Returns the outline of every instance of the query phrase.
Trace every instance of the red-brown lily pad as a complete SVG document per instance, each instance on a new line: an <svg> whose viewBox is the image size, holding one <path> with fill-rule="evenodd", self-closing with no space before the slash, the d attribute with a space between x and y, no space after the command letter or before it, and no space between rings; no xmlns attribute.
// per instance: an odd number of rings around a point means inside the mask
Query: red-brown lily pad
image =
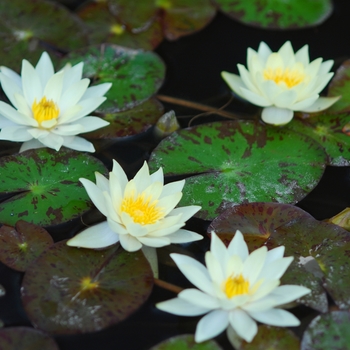
<svg viewBox="0 0 350 350"><path fill-rule="evenodd" d="M60 350L55 340L43 332L42 331L27 327L12 327L10 328L5 328L0 330L0 340L1 350L18 350L22 349L29 350Z"/></svg>
<svg viewBox="0 0 350 350"><path fill-rule="evenodd" d="M163 115L164 111L163 105L154 98L151 99L131 109L117 113L108 113L100 117L110 123L108 126L89 133L84 134L84 137L92 140L95 139L109 139L126 137L131 136L145 132L157 122L159 118Z"/></svg>
<svg viewBox="0 0 350 350"><path fill-rule="evenodd" d="M28 268L24 276L21 289L23 305L28 316L34 326L53 334L70 334L92 332L99 330L122 321L138 309L147 299L152 289L153 283L153 276L150 266L141 251L129 253L116 245L104 250L93 250L68 247L65 241L61 241L42 253L32 266Z"/></svg>
<svg viewBox="0 0 350 350"><path fill-rule="evenodd" d="M156 345L149 350L223 350L214 340L210 340L200 343L196 343L193 335L180 335L168 339L159 344Z"/></svg>
<svg viewBox="0 0 350 350"><path fill-rule="evenodd" d="M12 227L4 225L0 228L0 261L14 270L25 271L30 263L34 261L44 250L53 244L53 239L47 231L39 226L21 220L16 223L15 227Z"/></svg>

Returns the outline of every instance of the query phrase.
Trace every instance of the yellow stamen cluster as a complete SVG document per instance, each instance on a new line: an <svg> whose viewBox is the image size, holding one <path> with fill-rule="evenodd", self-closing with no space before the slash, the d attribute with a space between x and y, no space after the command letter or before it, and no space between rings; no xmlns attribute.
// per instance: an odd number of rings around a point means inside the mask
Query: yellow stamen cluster
<svg viewBox="0 0 350 350"><path fill-rule="evenodd" d="M305 74L301 71L297 69L292 70L288 68L285 69L279 68L276 69L266 68L263 73L264 79L267 80L273 80L276 84L280 84L283 83L289 88L291 88L297 85L302 82L305 78Z"/></svg>
<svg viewBox="0 0 350 350"><path fill-rule="evenodd" d="M120 35L124 33L125 29L126 28L122 25L118 24L115 24L110 27L110 33L117 35Z"/></svg>
<svg viewBox="0 0 350 350"><path fill-rule="evenodd" d="M139 194L136 198L132 196L127 198L124 198L121 205L121 210L126 213L130 215L134 222L143 225L152 224L156 222L164 216L163 212L161 208L157 207L157 200L152 201L152 197L150 196L146 198L144 194Z"/></svg>
<svg viewBox="0 0 350 350"><path fill-rule="evenodd" d="M45 96L39 101L41 102L37 103L36 98L34 101L32 105L33 118L38 121L39 125L44 121L48 121L54 119L56 119L59 115L59 111L60 113L58 106L51 100L47 100Z"/></svg>
<svg viewBox="0 0 350 350"><path fill-rule="evenodd" d="M250 285L248 280L247 280L240 274L239 276L231 277L230 277L225 281L223 285L223 289L225 293L228 298L231 298L238 295L248 294Z"/></svg>
<svg viewBox="0 0 350 350"><path fill-rule="evenodd" d="M92 281L91 277L86 277L82 279L80 283L81 287L81 290L84 291L91 290L95 289L99 287L99 283L97 282L92 282Z"/></svg>

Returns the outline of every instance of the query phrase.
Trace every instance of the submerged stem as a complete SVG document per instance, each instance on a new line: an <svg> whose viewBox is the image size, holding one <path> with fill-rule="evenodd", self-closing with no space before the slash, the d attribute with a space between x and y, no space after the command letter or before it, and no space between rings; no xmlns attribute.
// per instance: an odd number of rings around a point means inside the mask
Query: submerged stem
<svg viewBox="0 0 350 350"><path fill-rule="evenodd" d="M154 284L164 289L168 290L177 294L181 292L184 289L175 285L164 281L157 278L154 278Z"/></svg>

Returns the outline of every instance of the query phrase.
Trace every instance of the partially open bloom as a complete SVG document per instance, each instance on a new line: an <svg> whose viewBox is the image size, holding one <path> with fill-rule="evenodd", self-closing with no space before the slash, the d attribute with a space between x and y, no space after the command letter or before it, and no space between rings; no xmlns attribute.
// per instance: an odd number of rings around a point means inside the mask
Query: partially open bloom
<svg viewBox="0 0 350 350"><path fill-rule="evenodd" d="M201 235L181 228L189 218L193 216L202 207L196 206L191 206L175 208L182 196L182 191L185 181L178 181L163 185L164 180L162 168L150 175L146 161L132 180L128 181L126 175L121 167L117 162L113 161L113 169L109 176L109 180L99 173L96 173L96 184L84 178L80 179L92 201L102 214L107 217L107 221L88 228L68 241L67 245L89 248L101 248L109 246L119 241L125 250L134 251L139 250L143 245L156 248L168 245L172 243L185 243L203 239Z"/></svg>
<svg viewBox="0 0 350 350"><path fill-rule="evenodd" d="M69 63L60 71L55 73L51 60L48 54L44 52L35 68L25 59L22 63L21 77L9 68L1 67L0 80L3 90L14 107L0 100L0 140L6 140L18 142L24 142L20 148L20 152L30 149L44 147L52 148L58 151L63 146L80 151L94 152L95 150L92 144L84 139L75 135L89 132L110 124L99 117L87 116L107 99L103 96L109 89L112 84L106 83L88 88L90 79L82 79L83 62L72 67Z"/></svg>
<svg viewBox="0 0 350 350"><path fill-rule="evenodd" d="M309 112L316 112L324 110L336 102L341 97L320 97L319 94L324 88L334 74L329 72L333 64L333 60L322 62L322 58L309 62L308 45L303 46L300 50L294 53L291 43L288 41L276 52L272 52L268 46L263 42L261 42L257 52L248 47L247 56L247 68L240 64L237 64L240 76L226 72L222 72L222 76L229 86L236 94L254 104L263 107L262 116L263 121L269 124L282 125L291 121L293 117L294 111Z"/></svg>
<svg viewBox="0 0 350 350"><path fill-rule="evenodd" d="M177 298L162 302L155 305L160 309L177 315L190 316L196 316L208 313L198 323L194 339L199 342L212 338L224 331L230 325L240 337L249 342L253 339L257 332L257 321L270 325L279 326L297 326L300 322L295 316L284 310L274 307L290 302L307 294L311 291L303 286L289 285L279 286L281 277L292 261L292 257L283 258L284 250L283 246L267 251L267 247L262 247L249 254L247 246L240 231L237 232L227 249L213 231L210 251L205 256L206 268L194 259L184 255L176 254L170 254L181 271L191 283L199 289L186 289L179 293Z"/></svg>

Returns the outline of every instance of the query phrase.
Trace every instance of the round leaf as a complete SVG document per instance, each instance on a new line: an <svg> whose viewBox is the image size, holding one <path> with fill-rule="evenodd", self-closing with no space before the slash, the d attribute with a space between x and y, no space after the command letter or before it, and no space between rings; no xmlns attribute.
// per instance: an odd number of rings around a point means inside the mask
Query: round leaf
<svg viewBox="0 0 350 350"><path fill-rule="evenodd" d="M196 126L176 132L163 140L153 152L150 158L150 167L154 171L163 166L165 175L188 176L180 205L201 205L202 209L196 216L205 219L212 219L229 207L246 201L251 202L258 201L295 203L301 199L316 186L323 173L326 161L324 152L321 146L313 140L304 135L298 134L286 129L265 126L258 123L241 121L229 121Z"/></svg>
<svg viewBox="0 0 350 350"><path fill-rule="evenodd" d="M320 315L314 318L304 333L301 345L301 350L322 350L326 349L339 350L350 350L350 335L349 331L350 323L350 312L346 311L334 311L327 314Z"/></svg>
<svg viewBox="0 0 350 350"><path fill-rule="evenodd" d="M106 250L91 250L68 247L65 241L61 241L44 252L26 272L22 284L22 299L27 315L35 326L52 334L64 334L83 333L97 331L123 320L139 308L147 299L151 291L153 283L153 276L149 265L141 251L131 253L123 250L117 244Z"/></svg>
<svg viewBox="0 0 350 350"><path fill-rule="evenodd" d="M294 118L288 125L289 129L302 133L312 138L321 144L324 148L328 156L328 164L334 166L350 166L350 136L343 132L343 128L350 120L350 116L347 114L338 114L334 115L328 114L323 114L304 119L300 119Z"/></svg>
<svg viewBox="0 0 350 350"><path fill-rule="evenodd" d="M99 47L90 47L86 49L72 52L65 58L63 63L70 62L74 65L84 60L84 76L91 79L97 83L103 83L108 82L112 83L112 88L104 95L108 98L96 111L100 113L114 113L133 108L145 101L155 94L163 82L165 71L165 65L156 53L139 50L135 50L115 45L106 45Z"/></svg>
<svg viewBox="0 0 350 350"><path fill-rule="evenodd" d="M0 203L0 223L12 226L19 220L24 220L42 226L48 226L60 224L78 217L91 208L92 204L84 188L79 182L79 178L83 177L94 181L94 172L106 173L108 171L100 161L87 154L67 149L62 149L58 152L52 149L42 148L0 158L0 196L8 198Z"/></svg>
<svg viewBox="0 0 350 350"><path fill-rule="evenodd" d="M0 261L13 269L20 271L25 271L29 264L33 261L48 247L53 244L53 240L47 231L39 226L21 220L16 223L15 227L12 227L4 225L0 228Z"/></svg>
<svg viewBox="0 0 350 350"><path fill-rule="evenodd" d="M333 11L332 0L275 0L271 1L253 0L248 1L244 0L215 0L221 10L233 18L245 24L268 29L290 29L303 28L318 25L327 19Z"/></svg>
<svg viewBox="0 0 350 350"><path fill-rule="evenodd" d="M55 341L42 331L36 330L32 328L22 327L11 327L11 328L0 329L0 342L2 350L12 350L16 349L35 350L41 349L50 350L59 350L59 348Z"/></svg>

